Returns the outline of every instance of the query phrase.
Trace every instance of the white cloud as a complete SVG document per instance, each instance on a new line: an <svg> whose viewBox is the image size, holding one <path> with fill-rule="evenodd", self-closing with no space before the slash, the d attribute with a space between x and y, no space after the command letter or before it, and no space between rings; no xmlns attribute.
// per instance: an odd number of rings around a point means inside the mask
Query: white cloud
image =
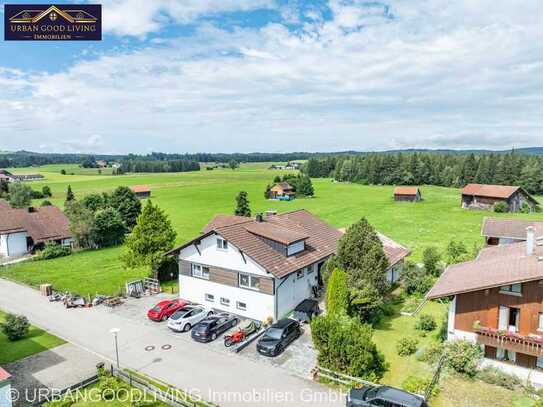
<svg viewBox="0 0 543 407"><path fill-rule="evenodd" d="M399 1L392 1L389 7L339 2L330 5L335 17L330 21L315 20L304 25L304 34L294 34L280 24L270 24L258 30L237 28L227 32L210 25L202 25L190 40L169 40L158 47L102 57L96 60L80 62L57 74L28 75L0 70L0 84L7 84L8 99L0 90L0 135L17 132L17 137L0 140L3 147L31 149L37 139L54 149L68 149L74 151L241 151L358 150L406 147L487 147L508 148L512 146L540 145L543 128L543 44L537 41L543 34L543 4L538 0L526 0L520 8L506 1ZM181 19L199 12L185 11L173 18ZM92 133L101 135L95 142L89 142Z"/></svg>

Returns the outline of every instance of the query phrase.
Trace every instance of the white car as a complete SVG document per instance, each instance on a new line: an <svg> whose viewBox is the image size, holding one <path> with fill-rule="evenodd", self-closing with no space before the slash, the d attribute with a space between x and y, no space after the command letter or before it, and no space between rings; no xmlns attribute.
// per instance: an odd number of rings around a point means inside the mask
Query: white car
<svg viewBox="0 0 543 407"><path fill-rule="evenodd" d="M168 328L169 328L176 332L185 332L189 331L192 327L202 320L209 316L213 314L212 310L201 305L187 305L174 313L169 319L167 324Z"/></svg>

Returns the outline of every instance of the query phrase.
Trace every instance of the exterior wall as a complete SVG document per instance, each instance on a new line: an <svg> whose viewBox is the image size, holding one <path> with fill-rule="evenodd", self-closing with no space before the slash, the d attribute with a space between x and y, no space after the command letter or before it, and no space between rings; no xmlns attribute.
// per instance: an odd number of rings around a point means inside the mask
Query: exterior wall
<svg viewBox="0 0 543 407"><path fill-rule="evenodd" d="M462 195L462 207L467 208L491 209L494 204L498 202L505 202L508 206L509 212L517 212L521 210L523 204L527 203L533 211L535 204L523 191L519 190L512 195L508 199L466 195Z"/></svg>
<svg viewBox="0 0 543 407"><path fill-rule="evenodd" d="M26 232L19 232L16 233L0 235L0 255L7 257L11 257L20 256L26 254L27 252Z"/></svg>
<svg viewBox="0 0 543 407"><path fill-rule="evenodd" d="M500 361L485 357L481 365L482 368L491 366L499 369L507 373L512 374L520 378L525 381L529 381L537 388L543 387L543 372L529 368L524 367L505 362Z"/></svg>
<svg viewBox="0 0 543 407"><path fill-rule="evenodd" d="M412 202L415 201L420 201L420 198L421 200L420 194L412 195L404 195L394 194L394 200L397 201L408 201Z"/></svg>
<svg viewBox="0 0 543 407"><path fill-rule="evenodd" d="M11 395L10 393L11 389L11 385L9 379L8 380L0 382L0 407L11 407L12 405Z"/></svg>
<svg viewBox="0 0 543 407"><path fill-rule="evenodd" d="M293 273L282 279L276 279L275 285L276 289L276 296L277 310L276 319L279 319L287 314L305 299L312 297L312 287L318 285L318 262L309 267L310 273L306 269L302 278L298 278L297 273Z"/></svg>
<svg viewBox="0 0 543 407"><path fill-rule="evenodd" d="M498 329L499 305L520 308L519 334L525 336L531 334L543 334L543 332L538 331L539 323L539 313L543 312L543 283L537 281L522 284L522 294L519 296L500 293L499 288L494 288L487 290L461 294L457 295L455 321L455 328L463 331L474 332L473 325L474 321L480 321L481 326Z"/></svg>
<svg viewBox="0 0 543 407"><path fill-rule="evenodd" d="M386 277L388 282L390 283L394 283L398 281L400 279L404 264L403 260L399 262L390 267L386 270Z"/></svg>

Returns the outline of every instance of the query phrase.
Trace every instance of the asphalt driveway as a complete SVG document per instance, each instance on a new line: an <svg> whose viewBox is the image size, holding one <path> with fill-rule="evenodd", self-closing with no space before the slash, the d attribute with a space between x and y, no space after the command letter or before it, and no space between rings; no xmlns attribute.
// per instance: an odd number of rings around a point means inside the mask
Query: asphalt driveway
<svg viewBox="0 0 543 407"><path fill-rule="evenodd" d="M132 311L129 303L113 310L103 306L90 309L77 309L67 310L59 303L51 303L36 290L0 279L0 309L26 315L32 323L66 340L82 347L110 361L114 359L114 347L110 328L120 328L119 342L121 366L137 370L190 392L194 395L223 406L345 406L344 397L333 390L290 373L287 369L275 366L273 361L265 362L223 351L193 341L186 335L172 333L165 327L142 318L132 318L130 313L140 309L139 303ZM157 301L157 296L133 301Z"/></svg>

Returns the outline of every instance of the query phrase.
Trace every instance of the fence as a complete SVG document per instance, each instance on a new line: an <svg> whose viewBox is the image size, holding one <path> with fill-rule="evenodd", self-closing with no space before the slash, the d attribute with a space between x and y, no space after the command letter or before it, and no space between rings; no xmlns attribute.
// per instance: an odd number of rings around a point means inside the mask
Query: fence
<svg viewBox="0 0 543 407"><path fill-rule="evenodd" d="M131 386L151 393L158 399L172 407L218 407L217 405L201 400L195 400L191 395L184 391L173 387L165 383L162 383L155 379L145 377L144 375L131 373L111 366L111 374L121 380L127 383Z"/></svg>
<svg viewBox="0 0 543 407"><path fill-rule="evenodd" d="M349 386L357 385L366 386L377 386L377 384L355 377L340 373L318 366L316 366L312 372L314 379L321 377L342 385Z"/></svg>
<svg viewBox="0 0 543 407"><path fill-rule="evenodd" d="M89 377L77 383L67 387L58 392L52 392L47 396L40 400L37 404L41 405L45 403L49 402L54 399L60 399L65 393L72 392L76 390L84 388L99 381L99 377L96 373L95 375Z"/></svg>
<svg viewBox="0 0 543 407"><path fill-rule="evenodd" d="M432 393L434 386L438 383L442 369L446 359L446 355L442 355L438 363L437 367L433 375L432 379L430 383L426 389L424 394L424 398L427 400L429 399Z"/></svg>

